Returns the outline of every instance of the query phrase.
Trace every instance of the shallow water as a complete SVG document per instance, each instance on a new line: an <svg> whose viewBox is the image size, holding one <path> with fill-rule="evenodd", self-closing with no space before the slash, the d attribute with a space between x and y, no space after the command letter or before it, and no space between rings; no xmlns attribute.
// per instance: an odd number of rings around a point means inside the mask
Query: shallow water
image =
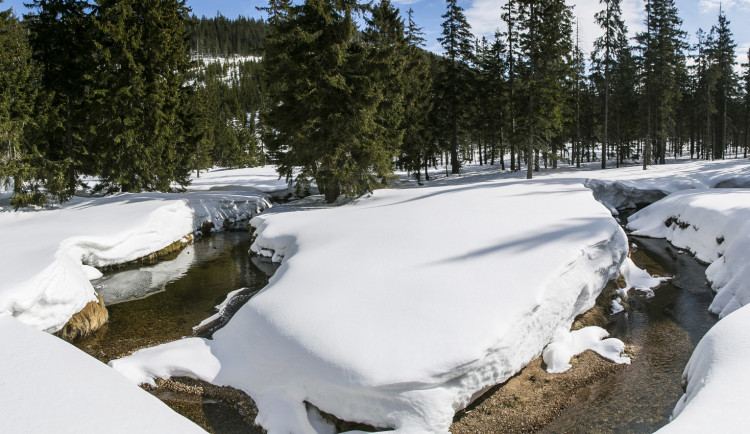
<svg viewBox="0 0 750 434"><path fill-rule="evenodd" d="M150 266L133 266L107 273L102 279L92 282L103 297L109 311L109 323L92 335L74 343L77 347L104 362L130 354L136 350L196 335L207 337L222 324L214 324L195 333L192 328L216 312L214 307L223 301L228 293L239 288L248 288L233 299L231 314L268 283L268 276L276 270L273 264L260 262L248 254L251 238L248 232L228 232L197 239L194 244L187 247L173 259ZM157 389L151 392L172 408L213 433L258 432L252 421L231 405L213 398L190 393ZM231 317L226 314L219 322L223 324Z"/></svg>
<svg viewBox="0 0 750 434"><path fill-rule="evenodd" d="M542 431L550 433L577 432L583 433L602 432L652 432L667 424L674 406L683 393L681 382L682 373L696 344L718 319L707 311L713 297L705 277L705 266L686 252L674 247L665 240L631 237L631 257L638 266L647 270L653 275L670 276L674 278L658 287L653 298L648 298L636 292L628 298L629 307L625 312L612 316L608 329L611 335L620 339L634 348L636 356L631 365L580 391L565 410Z"/></svg>
<svg viewBox="0 0 750 434"><path fill-rule="evenodd" d="M129 354L138 349L194 335L193 327L216 312L214 307L223 301L229 292L246 286L248 295L267 285L268 276L253 263L248 251L251 241L250 234L241 232L219 233L199 239L180 253L175 259L164 261L152 266L135 266L108 273L101 279L92 282L102 295L109 311L109 324L92 335L75 343L81 349L105 362Z"/></svg>

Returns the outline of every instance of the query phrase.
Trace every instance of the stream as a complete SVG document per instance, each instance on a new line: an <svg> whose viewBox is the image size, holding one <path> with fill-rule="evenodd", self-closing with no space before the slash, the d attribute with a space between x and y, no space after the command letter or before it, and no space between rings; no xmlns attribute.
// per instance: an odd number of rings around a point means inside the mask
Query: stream
<svg viewBox="0 0 750 434"><path fill-rule="evenodd" d="M655 296L650 299L638 292L628 298L629 307L626 311L612 316L607 328L611 335L620 339L635 349L636 355L631 365L580 391L572 398L572 402L541 432L550 433L588 433L601 432L632 433L651 433L667 424L675 404L683 393L681 379L682 373L696 345L706 332L718 321L718 317L709 313L708 308L714 296L706 281L705 272L706 266L695 259L690 253L674 247L666 240L630 236L631 256L636 265L654 275L675 277L654 290Z"/></svg>
<svg viewBox="0 0 750 434"><path fill-rule="evenodd" d="M610 316L608 332L634 348L636 356L630 366L578 391L569 405L541 431L551 433L578 432L652 432L668 423L671 412L682 393L681 374L696 344L718 319L706 310L714 297L705 280L705 267L688 253L674 247L665 240L630 237L631 256L636 265L654 275L675 277L656 289L654 297L648 298L641 293L631 293L626 312ZM268 277L276 270L273 265L248 256L251 239L249 233L227 232L200 238L172 259L149 266L131 266L105 274L103 278L93 282L104 299L110 314L109 323L96 333L75 343L81 349L104 362L127 355L138 349L173 341L189 335L208 337L216 327L196 332L192 328L216 312L214 307L223 301L227 293L239 288L247 288L237 299L243 303L268 283ZM253 427L237 409L219 400L193 394L157 389L153 393L174 409L213 432L253 431Z"/></svg>
<svg viewBox="0 0 750 434"><path fill-rule="evenodd" d="M233 299L240 303L233 304L234 312L256 292L266 286L275 266L248 255L252 237L246 232L219 232L206 237L199 238L172 259L146 266L131 266L105 273L104 278L91 282L102 296L109 312L109 322L101 329L89 336L73 343L80 349L106 363L113 359L125 356L139 349L178 340L186 336L208 337L219 325L209 326L196 332L192 329L217 311L213 308L224 300L228 292L247 287ZM172 408L213 433L252 432L255 428L240 411L222 400L200 394L158 389L151 392ZM230 318L226 316L221 319L225 322Z"/></svg>

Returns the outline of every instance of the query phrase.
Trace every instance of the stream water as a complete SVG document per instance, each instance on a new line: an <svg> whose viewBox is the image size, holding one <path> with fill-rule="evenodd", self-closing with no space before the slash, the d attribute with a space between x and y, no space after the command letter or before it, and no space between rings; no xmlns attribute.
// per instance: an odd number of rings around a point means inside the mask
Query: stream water
<svg viewBox="0 0 750 434"><path fill-rule="evenodd" d="M268 283L268 275L274 271L273 264L260 262L248 255L251 238L248 232L225 232L198 239L172 259L150 266L131 266L105 274L103 278L92 282L105 301L109 312L109 322L102 329L75 343L77 347L104 362L130 354L136 350L196 335L207 337L216 327L208 327L196 333L192 328L216 312L214 307L224 301L228 293L239 288L248 288L234 298L240 303L232 305L235 309ZM207 430L220 433L251 432L255 429L237 409L222 401L209 397L167 390L157 390L152 393L178 412L193 420Z"/></svg>
<svg viewBox="0 0 750 434"><path fill-rule="evenodd" d="M666 240L631 237L631 257L636 264L653 275L675 277L657 288L652 299L637 293L628 299L629 307L627 311L613 316L607 328L611 335L620 339L634 348L636 355L631 365L580 391L572 399L572 403L542 431L548 433L633 433L650 433L667 424L674 406L683 393L681 378L685 366L698 342L718 319L707 311L713 295L706 281L705 266L688 253L669 244Z"/></svg>
<svg viewBox="0 0 750 434"><path fill-rule="evenodd" d="M574 432L652 432L667 423L674 405L682 394L681 374L697 342L718 319L706 310L713 296L705 281L705 266L664 240L631 237L631 257L637 265L655 275L674 276L672 280L660 286L651 299L637 293L628 299L629 307L626 312L612 316L608 331L634 348L636 356L631 365L580 391L572 399L572 403L542 431L551 433ZM102 330L76 343L79 348L105 362L129 354L138 349L196 335L192 328L215 312L214 307L223 301L227 293L239 288L247 288L239 301L244 301L266 285L274 269L271 264L258 262L249 256L250 235L246 233L219 233L196 241L173 259L151 266L134 266L109 273L94 283L107 304L111 320ZM171 407L214 432L252 431L253 427L235 409L217 400L193 395L161 390L153 392Z"/></svg>

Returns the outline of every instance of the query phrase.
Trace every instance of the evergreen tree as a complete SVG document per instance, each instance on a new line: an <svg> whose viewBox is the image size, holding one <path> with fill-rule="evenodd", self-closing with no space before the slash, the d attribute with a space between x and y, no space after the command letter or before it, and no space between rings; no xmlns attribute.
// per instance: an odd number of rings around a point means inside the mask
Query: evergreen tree
<svg viewBox="0 0 750 434"><path fill-rule="evenodd" d="M33 162L38 159L38 151L26 137L30 125L34 119L33 115L37 91L39 83L37 65L33 62L25 30L20 22L10 9L0 12L0 181L6 188L13 187L12 204L18 207L34 201L39 202L45 198L36 191L24 192L24 187L28 182L46 178L45 174L40 172Z"/></svg>
<svg viewBox="0 0 750 434"><path fill-rule="evenodd" d="M389 0L382 0L371 7L370 17L366 19L367 26L362 34L368 52L365 73L376 88L375 92L381 95L377 109L372 140L380 145L387 155L396 155L402 146L404 131L404 97L406 81L405 70L407 59L407 39L404 33L405 28L398 9L394 8ZM387 173L391 172L391 166L387 166Z"/></svg>
<svg viewBox="0 0 750 434"><path fill-rule="evenodd" d="M744 104L744 111L745 115L744 122L745 135L744 148L744 158L748 158L748 148L750 144L750 47L747 54L747 63L743 64L744 72L743 76Z"/></svg>
<svg viewBox="0 0 750 434"><path fill-rule="evenodd" d="M674 125L674 116L680 97L679 79L685 69L685 59L683 54L685 33L680 29L682 21L678 16L674 0L646 0L646 31L637 35L642 55L642 71L645 84L645 101L647 116L647 136L643 159L644 171L655 155L657 162L665 163L666 147L669 131Z"/></svg>
<svg viewBox="0 0 750 434"><path fill-rule="evenodd" d="M404 107L403 128L404 132L403 141L399 158L399 165L416 176L418 184L422 184L421 169L425 168L425 177L429 180L427 171L428 161L434 152L432 136L428 117L431 111L433 94L432 84L432 78L430 74L430 63L428 55L421 47L424 42L423 34L413 19L413 10L409 8L406 32L406 61L404 73Z"/></svg>
<svg viewBox="0 0 750 434"><path fill-rule="evenodd" d="M462 7L457 5L457 0L446 0L446 11L441 17L445 20L442 24L442 37L438 38L445 51L446 67L441 78L444 97L447 103L450 129L450 145L451 173L456 174L460 173L461 162L459 158L459 132L464 111L463 102L467 100L469 89L467 85L468 71L473 56L472 45L473 37Z"/></svg>
<svg viewBox="0 0 750 434"><path fill-rule="evenodd" d="M40 152L59 169L65 168L65 183L52 190L60 190L60 198L72 196L78 181L78 173L90 172L93 164L91 149L89 149L91 122L89 115L91 111L89 92L91 75L95 68L94 59L92 6L85 0L34 0L29 5L35 12L26 16L34 58L42 67L42 85L51 100L44 118L46 122L41 128L38 136Z"/></svg>
<svg viewBox="0 0 750 434"><path fill-rule="evenodd" d="M357 38L353 14L364 9L355 0L308 0L298 7L287 2L272 0L269 5L269 31L266 42L266 75L269 85L269 102L264 116L266 127L264 141L272 153L281 175L291 180L296 173L300 185L314 179L328 202L334 202L341 192L353 197L377 187L377 180L373 174L386 175L391 173L393 157L389 146L377 142L377 113L382 101L381 88L367 72L372 63L368 59L371 50Z"/></svg>
<svg viewBox="0 0 750 434"><path fill-rule="evenodd" d="M518 45L520 38L518 30L518 0L508 0L503 10L502 19L506 24L507 30L504 35L506 37L507 55L507 74L508 88L507 93L508 105L507 128L509 132L510 144L509 148L510 158L510 167L512 171L516 171L516 118L515 114L516 94L516 78L518 70L518 56L519 50ZM518 167L520 171L520 154L519 152Z"/></svg>
<svg viewBox="0 0 750 434"><path fill-rule="evenodd" d="M572 48L571 36L572 30L570 8L561 0L523 0L519 2L521 36L520 43L524 62L521 74L523 86L520 102L524 104L519 121L520 127L526 137L527 180L532 178L532 166L540 149L547 149L553 137L561 131L563 120L563 111L565 101L563 83L569 72L568 56Z"/></svg>
<svg viewBox="0 0 750 434"><path fill-rule="evenodd" d="M714 143L713 158L718 159L723 158L728 145L727 130L727 114L730 96L733 92L736 81L734 75L735 51L736 45L733 40L731 31L728 27L730 23L720 7L717 25L713 27L712 32L715 36L714 42L710 52L713 63L716 69L716 94L715 98L717 111L716 134L717 139Z"/></svg>
<svg viewBox="0 0 750 434"><path fill-rule="evenodd" d="M601 168L605 168L608 153L609 131L609 112L610 106L609 102L611 73L617 66L616 62L617 54L627 42L625 25L622 19L621 0L600 0L600 4L604 4L605 8L596 14L595 18L600 27L604 30L604 34L595 40L592 56L593 65L603 77L603 104L604 108L603 119Z"/></svg>
<svg viewBox="0 0 750 434"><path fill-rule="evenodd" d="M97 5L96 46L100 54L94 79L95 91L96 140L100 175L110 190L134 191L147 190L169 191L173 182L183 186L188 183L192 144L187 143L184 122L187 112L183 104L187 90L185 83L186 72L189 66L187 25L189 17L183 0L100 0Z"/></svg>

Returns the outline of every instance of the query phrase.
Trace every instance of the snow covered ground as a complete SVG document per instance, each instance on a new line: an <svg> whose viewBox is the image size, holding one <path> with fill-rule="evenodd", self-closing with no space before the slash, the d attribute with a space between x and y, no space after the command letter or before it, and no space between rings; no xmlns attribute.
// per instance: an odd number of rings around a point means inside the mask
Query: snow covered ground
<svg viewBox="0 0 750 434"><path fill-rule="evenodd" d="M0 406L2 413L0 420L0 431L7 433L49 433L72 432L87 433L100 432L123 433L193 433L204 432L198 426L176 413L152 395L140 389L125 378L66 342L25 325L7 314L0 313L0 338L3 348L0 354Z"/></svg>
<svg viewBox="0 0 750 434"><path fill-rule="evenodd" d="M379 191L352 204L334 208L264 214L252 219L259 235L251 250L284 262L267 287L247 303L212 340L186 339L112 362L112 366L137 382L150 382L153 377L187 373L216 384L236 386L250 393L260 409L257 421L272 432L313 432L304 401L344 419L412 431L446 432L455 412L488 387L506 380L541 353L544 346L561 334L567 334L574 317L592 307L595 299L608 280L616 277L627 252L627 237L609 213L582 185L496 181L434 188Z"/></svg>
<svg viewBox="0 0 750 434"><path fill-rule="evenodd" d="M722 318L750 302L750 189L697 189L675 193L631 216L628 226L634 234L659 238L665 238L678 247L690 250L698 259L711 264L706 271L707 278L717 294L710 307L711 312L718 314Z"/></svg>
<svg viewBox="0 0 750 434"><path fill-rule="evenodd" d="M53 332L59 330L71 316L95 299L95 292L88 279L98 277L92 267L102 267L134 260L164 248L190 234L206 222L211 222L219 229L226 219L248 219L271 205L264 194L219 192L204 192L183 194L146 193L142 194L123 194L100 198L75 198L57 209L28 212L0 212L0 237L7 248L0 249L0 266L4 277L0 283L0 313L5 312L38 329Z"/></svg>
<svg viewBox="0 0 750 434"><path fill-rule="evenodd" d="M558 367L582 347L593 348L617 360L621 348L595 328L574 335L568 331L573 318L590 307L607 280L617 275L627 253L627 239L606 208L625 207L687 188L743 185L750 180L750 165L745 161L691 162L655 167L645 172L635 169L542 172L531 183L515 175L483 170L432 181L429 187L381 191L347 205L317 209L289 208L254 218L259 236L252 249L283 263L267 287L240 310L211 340L192 338L145 350L112 365L137 383L174 375L188 375L221 385L229 384L249 392L260 408L258 422L275 432L311 432L319 423L305 408L304 401L344 419L411 430L446 431L454 413L488 388L510 377L554 340L561 351L548 351ZM137 258L174 242L206 221L247 216L268 205L260 191L281 191L288 186L270 168L246 171L213 170L196 180L191 192L180 195L122 195L106 198L79 198L55 210L21 213L0 213L0 237L13 248L0 250L0 264L7 279L0 283L0 309L37 328L52 331L94 296L88 279L94 270L81 265L100 266ZM727 262L731 240L725 235ZM593 189L602 207L584 185Z"/></svg>
<svg viewBox="0 0 750 434"><path fill-rule="evenodd" d="M228 169L216 168L201 173L200 177L196 177L195 172L191 178L191 183L187 191L215 191L219 190L232 191L257 191L270 194L276 194L288 190L288 185L284 178L280 179L275 167L270 165L260 167L237 169Z"/></svg>

